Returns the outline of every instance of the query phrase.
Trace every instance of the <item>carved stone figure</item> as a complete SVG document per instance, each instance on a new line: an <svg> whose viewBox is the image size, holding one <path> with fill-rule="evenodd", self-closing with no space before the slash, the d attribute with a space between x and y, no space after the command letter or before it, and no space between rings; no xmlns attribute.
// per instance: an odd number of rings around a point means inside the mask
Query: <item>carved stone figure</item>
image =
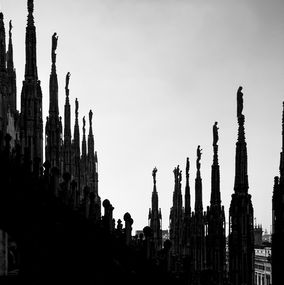
<svg viewBox="0 0 284 285"><path fill-rule="evenodd" d="M90 127L92 125L92 121L93 113L91 109L89 112L89 121Z"/></svg>
<svg viewBox="0 0 284 285"><path fill-rule="evenodd" d="M242 91L242 87L241 86L238 88L237 95L237 117L241 117L243 108L243 93L240 91Z"/></svg>
<svg viewBox="0 0 284 285"><path fill-rule="evenodd" d="M79 104L77 99L76 97L75 104L75 112L76 116L78 116L78 112Z"/></svg>
<svg viewBox="0 0 284 285"><path fill-rule="evenodd" d="M83 129L85 133L85 124L86 126L85 115L83 118Z"/></svg>
<svg viewBox="0 0 284 285"><path fill-rule="evenodd" d="M200 149L200 145L198 145L197 152L197 159L196 164L198 171L200 168L200 162L202 151L201 153L202 149Z"/></svg>
<svg viewBox="0 0 284 285"><path fill-rule="evenodd" d="M56 52L58 38L57 33L54 33L52 37L52 62L55 63L56 59L56 55L55 50Z"/></svg>
<svg viewBox="0 0 284 285"><path fill-rule="evenodd" d="M157 168L155 167L152 172L152 173L154 184L156 184L156 178Z"/></svg>
<svg viewBox="0 0 284 285"><path fill-rule="evenodd" d="M71 75L69 71L66 76L66 84L65 89L68 89L69 87L70 75Z"/></svg>
<svg viewBox="0 0 284 285"><path fill-rule="evenodd" d="M219 129L217 125L218 123L219 122L215 122L215 124L213 126L213 146L217 146L217 143L219 139L218 133L218 129Z"/></svg>
<svg viewBox="0 0 284 285"><path fill-rule="evenodd" d="M9 24L9 34L11 37L11 33L13 26L12 27L12 22L10 19Z"/></svg>

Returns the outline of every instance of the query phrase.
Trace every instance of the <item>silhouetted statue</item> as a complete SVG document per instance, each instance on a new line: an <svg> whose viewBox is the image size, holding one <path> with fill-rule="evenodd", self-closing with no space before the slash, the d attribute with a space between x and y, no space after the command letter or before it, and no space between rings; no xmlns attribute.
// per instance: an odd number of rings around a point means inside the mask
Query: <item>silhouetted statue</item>
<svg viewBox="0 0 284 285"><path fill-rule="evenodd" d="M11 38L11 33L13 26L12 27L12 22L10 19L9 24L9 34Z"/></svg>
<svg viewBox="0 0 284 285"><path fill-rule="evenodd" d="M218 133L218 129L219 129L217 125L218 123L219 122L215 122L215 124L213 126L213 146L217 146L217 143L219 139Z"/></svg>
<svg viewBox="0 0 284 285"><path fill-rule="evenodd" d="M86 121L85 120L85 115L83 118L83 131L85 132Z"/></svg>
<svg viewBox="0 0 284 285"><path fill-rule="evenodd" d="M78 115L78 111L79 105L78 100L76 97L75 104L75 113L77 117Z"/></svg>
<svg viewBox="0 0 284 285"><path fill-rule="evenodd" d="M198 145L197 152L197 157L196 166L199 171L200 169L200 162L202 151L201 153L202 149L200 149L200 145Z"/></svg>
<svg viewBox="0 0 284 285"><path fill-rule="evenodd" d="M55 50L56 52L58 38L57 33L54 33L52 37L52 62L55 63L56 59L56 55Z"/></svg>
<svg viewBox="0 0 284 285"><path fill-rule="evenodd" d="M89 112L89 123L91 127L92 125L92 121L93 113L91 109Z"/></svg>
<svg viewBox="0 0 284 285"><path fill-rule="evenodd" d="M152 173L154 184L156 184L156 178L157 168L155 167L152 172Z"/></svg>
<svg viewBox="0 0 284 285"><path fill-rule="evenodd" d="M241 117L243 108L243 93L240 91L242 91L242 87L241 86L238 88L237 95L237 117Z"/></svg>
<svg viewBox="0 0 284 285"><path fill-rule="evenodd" d="M66 76L66 84L65 89L68 89L69 88L69 84L70 76L71 75L69 71Z"/></svg>
<svg viewBox="0 0 284 285"><path fill-rule="evenodd" d="M178 177L180 183L182 180L182 170L180 170L178 174Z"/></svg>

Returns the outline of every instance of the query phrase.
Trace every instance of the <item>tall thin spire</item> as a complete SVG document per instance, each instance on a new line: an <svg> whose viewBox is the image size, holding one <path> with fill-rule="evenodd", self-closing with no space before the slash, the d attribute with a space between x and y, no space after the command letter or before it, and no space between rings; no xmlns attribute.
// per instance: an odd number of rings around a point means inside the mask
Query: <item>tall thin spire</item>
<svg viewBox="0 0 284 285"><path fill-rule="evenodd" d="M216 284L220 285L224 284L225 274L225 254L226 250L225 235L225 217L224 208L221 204L220 185L220 176L218 160L218 143L217 145L219 139L217 121L213 126L213 160L211 176L211 196L210 205L207 209L207 223L206 252L206 260L207 268L210 272L214 272L213 277Z"/></svg>
<svg viewBox="0 0 284 285"><path fill-rule="evenodd" d="M247 164L247 145L245 139L245 131L244 127L245 117L242 113L243 107L243 98L242 87L239 87L237 94L238 109L237 113L238 119L238 139L236 144L236 148L235 171L235 178L234 189L236 193L238 193L242 192L247 193L249 187L248 183Z"/></svg>
<svg viewBox="0 0 284 285"><path fill-rule="evenodd" d="M58 81L56 71L56 51L58 38L55 32L52 37L52 43L51 54L52 64L49 85L49 116L46 123L46 159L51 163L51 167L56 167L60 170L60 153L61 141L62 127L61 122L59 117L58 100Z"/></svg>
<svg viewBox="0 0 284 285"><path fill-rule="evenodd" d="M243 98L242 87L239 87L237 93L237 110L238 126L238 139L236 145L235 176L234 194L233 192L229 212L230 217L229 219L230 223L229 227L230 231L229 236L229 274L231 284L236 285L241 284L252 285L254 281L254 236L253 213L253 208L251 200L251 196L248 192L247 156L247 150L245 138L244 123L246 117L242 114L243 106Z"/></svg>
<svg viewBox="0 0 284 285"><path fill-rule="evenodd" d="M152 172L153 180L152 204L152 206L149 210L149 225L151 228L153 233L154 253L155 257L157 253L161 248L162 246L162 241L161 220L161 212L159 208L158 207L158 195L156 187L156 178L157 168L155 167Z"/></svg>
<svg viewBox="0 0 284 285"><path fill-rule="evenodd" d="M196 212L202 213L203 211L202 192L202 181L200 171L201 164L200 163L202 153L202 149L200 149L200 145L198 145L197 151L197 155L196 166L197 170L195 182L195 212L198 213Z"/></svg>
<svg viewBox="0 0 284 285"><path fill-rule="evenodd" d="M211 172L211 197L210 204L213 205L213 204L221 206L220 191L220 173L218 161L218 145L217 143L219 138L218 134L218 130L217 121L213 126L213 162Z"/></svg>
<svg viewBox="0 0 284 285"><path fill-rule="evenodd" d="M42 109L42 93L40 83L37 72L36 47L36 29L34 24L33 11L34 7L33 0L28 0L28 18L26 30L26 54L25 75L25 79L23 82L21 97L20 134L22 148L23 152L27 152L32 161L38 160L42 163L43 153L43 132Z"/></svg>
<svg viewBox="0 0 284 285"><path fill-rule="evenodd" d="M17 104L17 100L16 81L16 72L14 67L13 54L12 34L12 22L10 19L9 26L9 40L7 56L7 67L8 83L9 103L10 109L12 113L16 113Z"/></svg>
<svg viewBox="0 0 284 285"><path fill-rule="evenodd" d="M173 197L173 204L170 211L170 239L172 243L171 253L172 257L172 265L171 263L172 270L178 274L182 271L181 262L183 246L182 244L183 238L183 217L182 196L181 189L182 173L178 165L174 170L174 175L175 183Z"/></svg>
<svg viewBox="0 0 284 285"><path fill-rule="evenodd" d="M66 75L65 94L66 92L64 111L64 134L63 155L63 172L67 172L70 174L72 173L71 166L71 152L72 154L71 145L71 116L69 98L69 89L70 73L69 71Z"/></svg>
<svg viewBox="0 0 284 285"><path fill-rule="evenodd" d="M64 141L65 145L67 143L71 145L71 115L70 111L69 94L69 83L71 75L69 71L66 75L66 79L65 92L66 93L64 111Z"/></svg>
<svg viewBox="0 0 284 285"><path fill-rule="evenodd" d="M49 115L53 114L57 117L59 113L58 104L58 80L56 70L56 53L58 37L56 33L54 33L52 37L52 42L51 57L52 61L50 78L49 85L50 100L49 109Z"/></svg>
<svg viewBox="0 0 284 285"><path fill-rule="evenodd" d="M76 97L75 104L75 123L74 128L73 147L73 156L74 158L73 163L74 169L73 176L76 181L79 182L79 175L80 169L79 171L80 152L80 136L78 119L78 115L79 103L77 98Z"/></svg>
<svg viewBox="0 0 284 285"><path fill-rule="evenodd" d="M82 157L86 157L87 153L86 138L86 130L85 125L86 127L85 115L83 118L83 126L82 131L83 129L82 145Z"/></svg>
<svg viewBox="0 0 284 285"><path fill-rule="evenodd" d="M89 112L89 127L88 144L88 156L90 157L94 157L94 139L92 127L92 123L93 113L91 109Z"/></svg>
<svg viewBox="0 0 284 285"><path fill-rule="evenodd" d="M25 74L25 78L32 78L36 81L38 77L37 70L36 47L36 29L34 23L33 10L34 12L34 1L32 0L28 0L28 17L26 31L26 57Z"/></svg>
<svg viewBox="0 0 284 285"><path fill-rule="evenodd" d="M185 215L189 215L190 217L191 211L191 200L190 195L189 178L189 172L190 164L189 159L187 156L186 163L186 178L185 195Z"/></svg>
<svg viewBox="0 0 284 285"><path fill-rule="evenodd" d="M282 120L282 150L280 156L280 164L279 169L280 175L280 179L283 184L284 180L284 101L283 103Z"/></svg>
<svg viewBox="0 0 284 285"><path fill-rule="evenodd" d="M0 13L0 72L6 72L6 41L5 28L3 18L3 13Z"/></svg>

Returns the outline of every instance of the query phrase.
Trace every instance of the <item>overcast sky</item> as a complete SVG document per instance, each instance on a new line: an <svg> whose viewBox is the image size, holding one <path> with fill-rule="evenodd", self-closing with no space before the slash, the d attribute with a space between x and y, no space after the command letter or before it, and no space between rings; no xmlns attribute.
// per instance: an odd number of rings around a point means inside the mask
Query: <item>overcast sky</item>
<svg viewBox="0 0 284 285"><path fill-rule="evenodd" d="M209 203L210 193L211 165L213 157L212 140L212 126L216 120L219 124L219 157L221 181L221 198L225 208L227 221L234 181L235 145L237 138L236 93L239 85L243 85L245 122L248 156L249 191L252 197L256 222L269 230L271 223L271 202L274 176L278 174L281 146L282 103L284 96L284 1L251 0L227 1L139 0L83 0L79 1L61 0L35 0L35 23L37 30L37 44L38 74L42 84L44 124L49 104L48 89L51 66L51 37L54 32L58 32L57 69L59 81L59 108L63 117L65 96L64 89L66 72L71 72L70 97L72 104L72 124L74 124L74 103L76 96L79 101L80 130L82 130L82 118L91 108L94 113L94 123L95 147L98 152L99 164L99 194L102 200L108 198L114 206L114 218L121 218L128 210L134 219L134 230L142 229L147 223L153 185L152 168L157 167L157 187L163 222L163 229L167 229L174 186L173 169L179 164L184 174L186 157L190 157L191 167L190 172L191 204L194 209L194 181L196 173L196 149L199 144L203 150L201 162L204 210ZM26 0L0 0L0 7L4 14L6 29L11 18L13 22L14 60L17 74L18 107L24 74L25 52L25 31L27 15Z"/></svg>

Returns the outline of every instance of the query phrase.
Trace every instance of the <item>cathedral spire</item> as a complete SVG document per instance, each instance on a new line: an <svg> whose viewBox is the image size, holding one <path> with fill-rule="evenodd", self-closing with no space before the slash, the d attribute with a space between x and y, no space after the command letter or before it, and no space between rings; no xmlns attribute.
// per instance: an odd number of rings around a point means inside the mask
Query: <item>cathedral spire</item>
<svg viewBox="0 0 284 285"><path fill-rule="evenodd" d="M50 100L49 111L49 115L53 114L56 116L58 116L59 112L58 105L58 80L56 70L56 52L58 37L56 33L54 33L52 37L52 43L51 56L52 62L50 78L49 84Z"/></svg>
<svg viewBox="0 0 284 285"><path fill-rule="evenodd" d="M66 93L64 111L64 143L68 143L67 142L71 145L71 115L70 111L69 94L69 89L70 73L69 71L66 75L66 79L65 92Z"/></svg>
<svg viewBox="0 0 284 285"><path fill-rule="evenodd" d="M36 159L42 162L43 154L43 132L42 109L42 93L40 83L37 72L36 49L36 29L34 24L33 11L34 5L32 0L28 0L28 20L26 30L26 43L25 48L26 52L25 75L25 79L23 83L21 98L20 132L21 143L23 152L27 152L33 162Z"/></svg>
<svg viewBox="0 0 284 285"><path fill-rule="evenodd" d="M57 42L58 38L55 32L52 37L52 43L51 54L52 64L49 85L49 115L48 119L46 123L46 159L51 163L51 167L55 167L60 168L60 149L61 141L62 127L61 122L59 117L58 100L58 81L56 71L56 53L55 53L57 46Z"/></svg>
<svg viewBox="0 0 284 285"><path fill-rule="evenodd" d="M195 212L198 213L203 213L202 192L202 181L200 171L201 164L200 163L201 156L202 152L201 153L202 149L200 149L200 145L198 145L197 152L197 158L196 162L197 172L195 182Z"/></svg>
<svg viewBox="0 0 284 285"><path fill-rule="evenodd" d="M3 13L0 13L0 72L6 72L6 43L5 28L3 18Z"/></svg>
<svg viewBox="0 0 284 285"><path fill-rule="evenodd" d="M279 169L280 173L280 179L283 184L284 180L284 102L283 102L282 119L282 150L280 156L280 165Z"/></svg>
<svg viewBox="0 0 284 285"><path fill-rule="evenodd" d="M80 158L80 139L79 130L78 115L79 103L77 98L76 97L75 104L75 117L74 134L74 146L75 156L79 156Z"/></svg>
<svg viewBox="0 0 284 285"><path fill-rule="evenodd" d="M92 123L93 113L91 109L89 112L89 127L88 144L88 156L90 157L94 157L94 139L92 127Z"/></svg>
<svg viewBox="0 0 284 285"><path fill-rule="evenodd" d="M86 131L85 124L86 126L85 115L83 118L83 130L82 128L83 132L82 145L82 157L84 157L85 158L87 153L86 146Z"/></svg>
<svg viewBox="0 0 284 285"><path fill-rule="evenodd" d="M229 276L231 284L234 285L243 284L252 285L254 281L254 236L253 213L253 208L251 200L251 196L248 192L247 156L247 150L245 138L244 124L245 118L242 113L243 107L243 98L242 87L239 87L237 93L237 106L238 128L238 139L236 145L235 168L235 176L234 193L232 196L229 212L229 231L230 229L229 238Z"/></svg>
<svg viewBox="0 0 284 285"><path fill-rule="evenodd" d="M72 154L71 145L71 115L70 111L69 94L69 85L70 75L69 71L66 75L65 92L66 93L64 111L64 133L63 154L63 173L67 172L70 174L72 173L71 164L71 152Z"/></svg>
<svg viewBox="0 0 284 285"><path fill-rule="evenodd" d="M16 72L14 66L13 57L13 53L12 34L12 22L10 19L9 24L9 40L7 56L7 66L8 82L9 102L10 109L14 114L16 111L17 105L16 86Z"/></svg>
<svg viewBox="0 0 284 285"><path fill-rule="evenodd" d="M189 159L187 156L186 163L186 178L185 195L185 215L186 215L190 216L191 212L191 200L190 195L189 178L189 172L190 164Z"/></svg>
<svg viewBox="0 0 284 285"><path fill-rule="evenodd" d="M213 161L211 173L211 197L210 204L213 205L221 205L220 194L220 174L218 160L218 145L217 143L219 138L218 134L218 130L217 121L213 126Z"/></svg>
<svg viewBox="0 0 284 285"><path fill-rule="evenodd" d="M238 140L236 144L236 149L235 172L235 180L234 189L236 193L247 193L249 188L248 184L247 165L247 148L245 138L245 129L244 127L245 117L242 113L243 107L243 98L242 87L238 87L237 98L237 106L238 128Z"/></svg>
<svg viewBox="0 0 284 285"><path fill-rule="evenodd" d="M162 246L162 241L161 220L161 212L158 206L158 195L156 187L156 178L157 168L155 167L152 172L153 180L152 204L152 206L149 210L149 225L152 230L153 234L154 251L154 255L156 255L161 248Z"/></svg>
<svg viewBox="0 0 284 285"><path fill-rule="evenodd" d="M26 31L26 57L25 74L25 78L31 78L35 80L39 79L38 78L37 70L36 49L36 29L34 23L33 10L34 12L34 1L32 0L28 0L28 17Z"/></svg>

